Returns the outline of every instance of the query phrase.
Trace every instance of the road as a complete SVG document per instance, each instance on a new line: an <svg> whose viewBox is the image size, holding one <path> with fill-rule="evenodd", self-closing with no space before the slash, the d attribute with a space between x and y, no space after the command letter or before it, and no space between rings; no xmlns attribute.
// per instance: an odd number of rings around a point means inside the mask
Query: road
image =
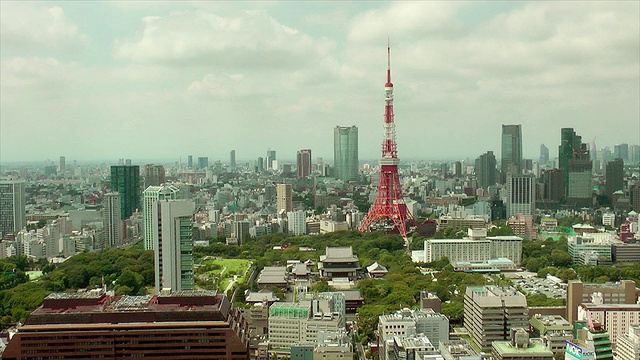
<svg viewBox="0 0 640 360"><path fill-rule="evenodd" d="M353 322L352 334L355 340L356 350L358 357L358 359L362 360L366 360L367 358L366 357L364 348L360 341L356 322Z"/></svg>

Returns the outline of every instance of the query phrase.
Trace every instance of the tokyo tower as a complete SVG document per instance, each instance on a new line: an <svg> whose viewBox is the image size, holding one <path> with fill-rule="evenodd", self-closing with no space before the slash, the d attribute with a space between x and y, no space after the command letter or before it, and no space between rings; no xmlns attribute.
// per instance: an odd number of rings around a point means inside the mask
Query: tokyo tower
<svg viewBox="0 0 640 360"><path fill-rule="evenodd" d="M416 221L408 209L404 200L401 187L399 180L398 169L399 160L397 156L396 143L396 137L393 108L393 85L391 82L390 59L390 47L388 43L388 58L387 81L385 85L384 139L382 146L382 157L380 161L381 168L380 177L376 198L364 221L361 225L359 230L362 232L367 231L373 224L386 229L394 226L403 238L407 240L407 229L409 225L417 225Z"/></svg>

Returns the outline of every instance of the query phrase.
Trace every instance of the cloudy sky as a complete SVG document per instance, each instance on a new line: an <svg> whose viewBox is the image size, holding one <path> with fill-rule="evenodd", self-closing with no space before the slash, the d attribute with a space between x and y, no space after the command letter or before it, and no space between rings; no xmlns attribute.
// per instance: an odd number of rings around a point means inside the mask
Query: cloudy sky
<svg viewBox="0 0 640 360"><path fill-rule="evenodd" d="M0 162L46 159L66 155L68 160L115 159L184 159L189 154L227 161L230 149L235 149L239 160L254 159L275 148L279 159L294 159L297 149L310 148L315 156L332 160L334 126L359 126L360 159L376 159L381 152L387 36L391 39L398 149L400 159L471 159L490 149L499 157L501 124L522 124L524 156L538 158L540 144L545 143L556 157L561 127L573 127L587 143L595 139L598 148L621 143L640 143L640 6L638 1L496 2L289 2L139 2L117 1L21 2L1 1Z"/></svg>

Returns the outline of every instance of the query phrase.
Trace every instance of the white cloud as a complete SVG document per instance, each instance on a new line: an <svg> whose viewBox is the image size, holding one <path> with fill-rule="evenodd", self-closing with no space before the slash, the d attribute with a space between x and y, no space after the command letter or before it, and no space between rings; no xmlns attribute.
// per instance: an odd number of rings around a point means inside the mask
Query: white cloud
<svg viewBox="0 0 640 360"><path fill-rule="evenodd" d="M84 143L89 152L107 155L115 138L122 149L150 152L144 156L170 156L187 151L216 157L235 147L244 158L254 158L270 145L285 159L294 155L297 148L312 148L316 156L331 155L331 130L336 125L359 125L361 158L376 158L380 151L387 36L391 37L393 77L400 158L474 157L487 150L494 150L499 158L499 132L501 123L523 123L525 155L537 154L540 141L554 149L561 126L573 126L585 139L597 135L601 143L636 142L640 116L640 34L637 3L565 3L545 2L523 3L475 15L473 3L423 1L376 4L377 9L356 13L323 7L324 14L335 14L335 19L325 19L309 14L299 14L294 25L286 20L298 15L278 5L260 5L249 12L238 8L253 4L208 3L165 5L158 11L145 2L112 8L142 20L102 42L114 48L62 57L51 45L40 57L18 51L2 49L2 156L19 156L23 150L36 154L36 148L25 149L19 137L6 136L37 127L43 137L69 138L95 131L101 136ZM140 143L140 131L163 147L127 145ZM110 53L114 57L94 62L97 53ZM322 29L334 22L338 28Z"/></svg>
<svg viewBox="0 0 640 360"><path fill-rule="evenodd" d="M396 41L409 41L427 37L450 36L461 32L463 28L461 23L455 17L456 11L465 5L461 2L451 2L419 1L415 2L405 1L391 2L388 7L369 11L355 17L351 25L348 35L348 41L364 43L379 43L390 36Z"/></svg>
<svg viewBox="0 0 640 360"><path fill-rule="evenodd" d="M239 16L222 16L200 9L190 11L176 12L164 17L144 17L144 31L136 40L118 40L115 45L115 57L122 59L129 59L137 62L181 66L200 66L225 69L240 68L279 69L296 69L313 61L315 57L324 56L330 47L325 41L317 42L309 36L295 29L280 24L264 11L245 11Z"/></svg>
<svg viewBox="0 0 640 360"><path fill-rule="evenodd" d="M6 50L27 51L40 51L45 50L68 51L80 48L87 42L86 37L78 32L78 27L67 20L63 9L57 6L47 7L45 3L35 3L12 1L1 1L0 6L0 38Z"/></svg>

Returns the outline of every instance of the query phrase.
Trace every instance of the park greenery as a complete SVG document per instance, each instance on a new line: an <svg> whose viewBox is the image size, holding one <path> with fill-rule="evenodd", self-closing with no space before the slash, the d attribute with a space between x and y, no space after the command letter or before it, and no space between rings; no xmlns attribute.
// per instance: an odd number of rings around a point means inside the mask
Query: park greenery
<svg viewBox="0 0 640 360"><path fill-rule="evenodd" d="M270 234L256 239L250 239L240 246L230 246L214 241L208 246L198 246L193 250L196 267L196 278L210 280L215 277L221 286L229 283L220 276L228 272L228 276L257 273L266 266L286 265L288 260L305 261L309 259L317 262L327 247L352 247L363 268L377 261L388 269L388 274L382 279L361 279L357 286L366 302L357 313L362 342L373 341L379 315L392 313L402 308L419 306L420 291L434 292L442 301L442 312L449 317L452 324L461 324L463 320L463 299L467 287L486 284L511 285L511 281L503 276L487 276L454 271L447 258L428 264L414 264L407 253L403 240L400 236L376 232L345 231L311 236L287 236L281 233ZM29 313L41 304L44 297L51 292L100 287L103 283L117 294L146 294L154 284L153 251L143 251L141 244L122 249L114 249L93 253L83 252L58 265L47 264L44 260L32 261L22 257L14 257L0 261L0 324L3 328L18 321L23 321ZM616 267L573 266L567 251L567 238L523 241L523 266L541 276L549 274L559 277L564 281L577 278L585 282L602 282L629 279L640 283L640 264ZM242 281L233 284L228 295L235 294L234 303L244 307L244 290L257 290L257 284ZM527 295L528 303L533 306L562 305L562 299L550 299L541 294ZM331 291L328 281L320 280L312 286L312 291ZM29 270L42 270L43 276L30 283L24 274ZM422 249L423 239L415 234L410 246ZM443 229L440 236L459 237L459 231ZM506 235L511 234L502 226L493 229L493 234ZM285 299L281 289L273 289L280 299Z"/></svg>
<svg viewBox="0 0 640 360"><path fill-rule="evenodd" d="M217 257L207 256L201 259L196 259L194 267L194 279L197 288L211 290L216 290L223 293L227 288L237 284L238 285L245 283L249 277L252 261L241 259L224 259Z"/></svg>

